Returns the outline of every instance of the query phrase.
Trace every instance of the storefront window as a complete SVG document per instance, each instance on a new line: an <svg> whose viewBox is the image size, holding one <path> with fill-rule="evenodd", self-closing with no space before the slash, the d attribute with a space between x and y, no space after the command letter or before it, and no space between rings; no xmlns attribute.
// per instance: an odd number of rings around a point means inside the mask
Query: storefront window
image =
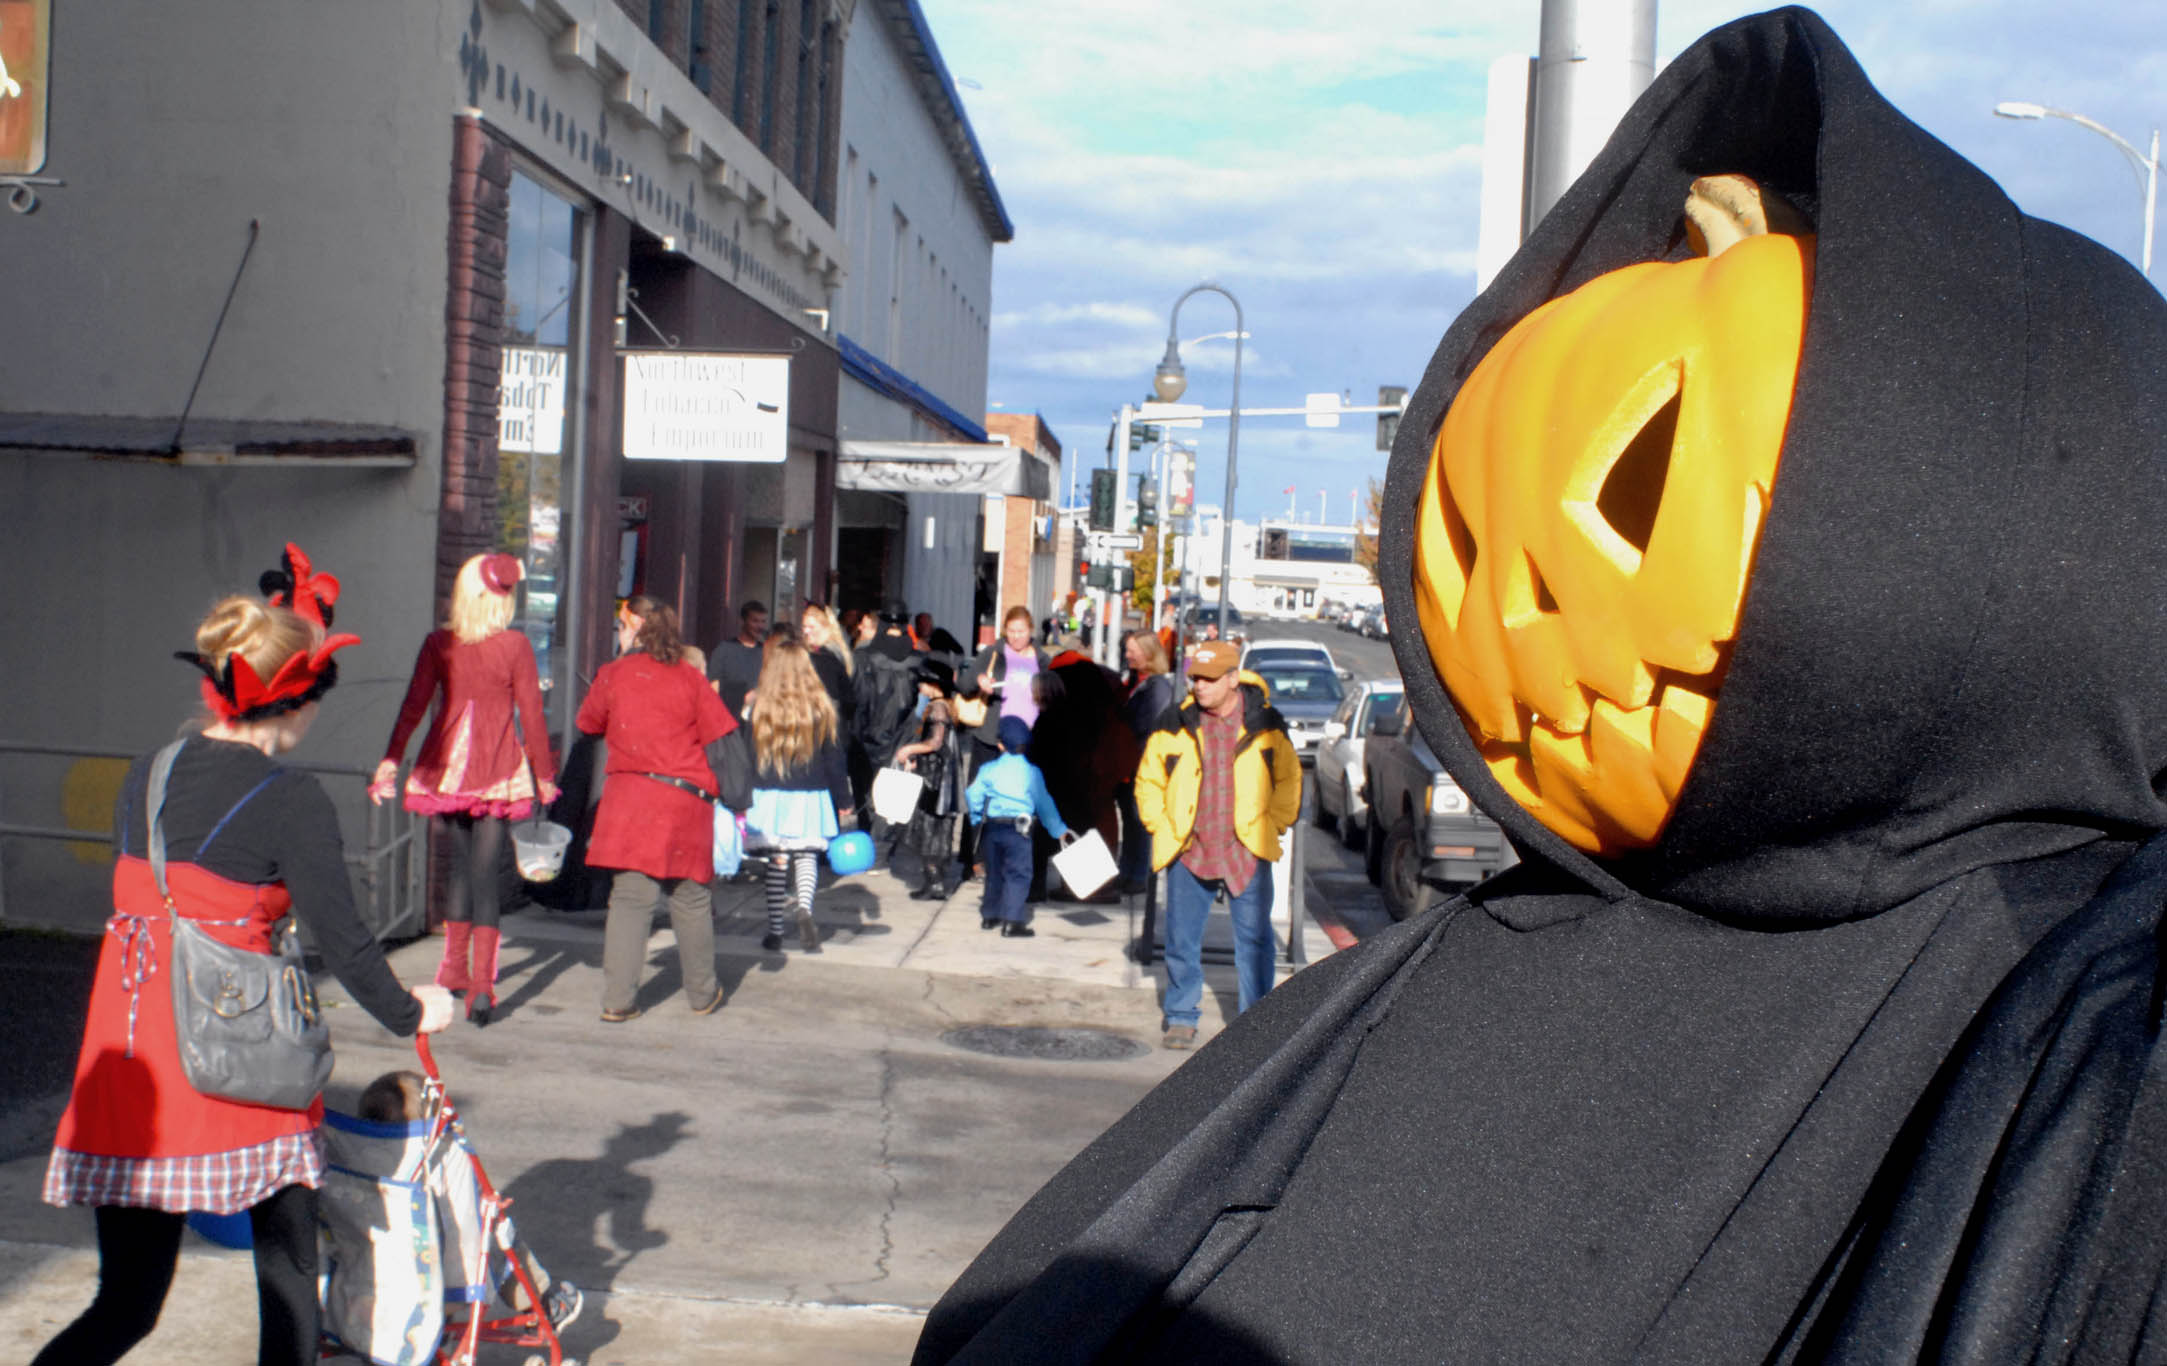
<svg viewBox="0 0 2167 1366"><path fill-rule="evenodd" d="M571 342L576 335L581 215L574 205L516 170L512 176L508 222L498 468L499 548L520 558L526 567L525 594L516 626L532 640L545 689L566 681L561 608L564 593L565 461L569 446L566 409L574 358Z"/></svg>

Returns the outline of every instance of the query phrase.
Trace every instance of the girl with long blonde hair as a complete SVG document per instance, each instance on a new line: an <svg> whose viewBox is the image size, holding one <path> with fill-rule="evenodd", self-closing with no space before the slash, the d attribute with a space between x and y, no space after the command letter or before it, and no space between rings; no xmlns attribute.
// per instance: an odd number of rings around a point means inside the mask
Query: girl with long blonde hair
<svg viewBox="0 0 2167 1366"><path fill-rule="evenodd" d="M847 769L836 710L813 667L802 639L789 628L776 628L766 641L762 671L748 707L755 762L752 803L746 814L746 851L767 856L766 885L768 928L761 945L770 952L781 950L785 911L792 910L805 952L820 952L818 929L811 913L820 856L853 815Z"/></svg>

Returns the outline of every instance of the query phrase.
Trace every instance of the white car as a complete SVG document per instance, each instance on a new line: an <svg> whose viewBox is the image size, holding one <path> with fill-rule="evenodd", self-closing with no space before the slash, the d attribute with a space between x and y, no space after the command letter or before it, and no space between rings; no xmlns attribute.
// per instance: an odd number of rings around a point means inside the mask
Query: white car
<svg viewBox="0 0 2167 1366"><path fill-rule="evenodd" d="M1369 805L1364 787L1364 751L1368 735L1379 717L1397 714L1404 704L1403 686L1398 679L1364 681L1354 684L1327 725L1315 759L1316 792L1313 813L1319 827L1337 827L1342 842L1349 847L1363 847Z"/></svg>

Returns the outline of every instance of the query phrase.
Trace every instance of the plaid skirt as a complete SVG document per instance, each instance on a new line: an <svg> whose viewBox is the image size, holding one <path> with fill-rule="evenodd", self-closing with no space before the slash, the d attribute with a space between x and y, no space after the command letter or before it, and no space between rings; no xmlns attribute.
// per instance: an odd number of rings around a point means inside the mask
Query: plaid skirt
<svg viewBox="0 0 2167 1366"><path fill-rule="evenodd" d="M179 1213L197 1211L227 1215L248 1209L289 1185L320 1186L326 1167L318 1129L309 1129L238 1149L216 1153L158 1157L129 1157L81 1153L55 1146L41 1191L44 1202L55 1205L128 1206Z"/></svg>

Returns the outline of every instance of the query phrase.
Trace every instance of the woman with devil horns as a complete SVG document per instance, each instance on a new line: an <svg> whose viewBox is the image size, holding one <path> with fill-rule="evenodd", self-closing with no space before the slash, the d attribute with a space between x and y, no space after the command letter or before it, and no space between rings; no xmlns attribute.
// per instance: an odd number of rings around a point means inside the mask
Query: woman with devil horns
<svg viewBox="0 0 2167 1366"><path fill-rule="evenodd" d="M257 1268L262 1362L313 1362L318 1352L316 1188L324 1171L320 1095L301 1110L240 1103L195 1091L180 1061L172 1000L171 915L186 916L229 945L269 952L278 923L290 913L303 922L329 969L372 1017L401 1036L442 1029L454 1016L450 995L440 987L403 988L353 905L335 810L316 780L275 760L301 741L338 672L331 655L359 638L327 634L339 584L288 545L284 569L264 576L270 599L229 596L196 627L196 650L178 656L201 670L209 721L175 753L159 811L148 812L152 755L137 759L122 787L115 820L114 907L96 971L71 1097L57 1134L42 1193L49 1204L94 1206L100 1258L99 1285L91 1306L34 1359L39 1366L114 1362L153 1330L171 1282L187 1212L249 1213ZM161 896L147 853L153 819L164 836L170 900Z"/></svg>
<svg viewBox="0 0 2167 1366"><path fill-rule="evenodd" d="M500 935L499 874L509 822L523 819L555 799L556 788L533 649L523 633L508 630L515 610L514 590L524 573L516 557L500 553L473 556L463 564L455 580L448 624L426 637L369 795L380 804L394 796L397 769L413 733L434 701L437 707L404 790L406 809L431 818L434 837L453 851L445 912L446 945L435 982L467 997L467 1013L476 1025L488 1025L493 1012Z"/></svg>

